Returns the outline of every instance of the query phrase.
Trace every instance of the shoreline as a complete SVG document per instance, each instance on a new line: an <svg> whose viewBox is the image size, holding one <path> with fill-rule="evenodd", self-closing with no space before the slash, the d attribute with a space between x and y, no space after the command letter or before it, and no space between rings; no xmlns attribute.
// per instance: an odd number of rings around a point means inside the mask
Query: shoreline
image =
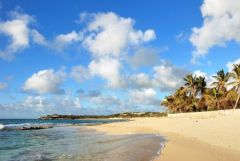
<svg viewBox="0 0 240 161"><path fill-rule="evenodd" d="M171 114L167 117L155 118L134 118L127 122L120 122L87 127L97 131L109 134L158 134L164 137L166 140L165 148L161 152L160 156L154 161L184 161L188 160L193 161L219 161L217 160L226 161L238 161L240 157L240 131L239 127L240 117L240 109L230 110L204 112L177 114Z"/></svg>

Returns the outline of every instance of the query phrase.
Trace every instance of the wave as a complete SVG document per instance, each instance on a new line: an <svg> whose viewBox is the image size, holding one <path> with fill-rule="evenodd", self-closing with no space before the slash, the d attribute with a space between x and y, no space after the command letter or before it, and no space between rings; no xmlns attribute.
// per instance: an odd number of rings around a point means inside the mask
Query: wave
<svg viewBox="0 0 240 161"><path fill-rule="evenodd" d="M42 129L53 128L54 125L51 123L40 123L42 124L36 123L24 123L22 124L8 124L4 125L0 124L0 130L33 130Z"/></svg>
<svg viewBox="0 0 240 161"><path fill-rule="evenodd" d="M4 129L5 126L1 124L0 125L0 130Z"/></svg>
<svg viewBox="0 0 240 161"><path fill-rule="evenodd" d="M96 124L97 123L56 123L47 122L43 123L24 123L8 124L0 124L0 131L4 131L19 130L31 130L46 129L55 127L59 127L74 126L80 126Z"/></svg>

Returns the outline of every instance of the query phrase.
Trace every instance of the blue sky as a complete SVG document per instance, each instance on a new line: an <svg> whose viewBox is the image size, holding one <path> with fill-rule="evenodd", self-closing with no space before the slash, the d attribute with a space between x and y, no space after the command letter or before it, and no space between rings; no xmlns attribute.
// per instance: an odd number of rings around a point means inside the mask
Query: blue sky
<svg viewBox="0 0 240 161"><path fill-rule="evenodd" d="M240 27L240 4L238 0L221 0L217 2L213 0L187 0L181 1L177 0L117 1L106 0L100 1L96 0L88 1L81 0L69 2L65 0L59 1L0 0L0 118L31 118L46 114L56 113L65 114L106 114L130 111L161 111L165 110L160 105L160 100L183 84L182 77L190 73L205 76L209 85L216 70L223 69L229 72L233 63L240 63L239 55Z"/></svg>

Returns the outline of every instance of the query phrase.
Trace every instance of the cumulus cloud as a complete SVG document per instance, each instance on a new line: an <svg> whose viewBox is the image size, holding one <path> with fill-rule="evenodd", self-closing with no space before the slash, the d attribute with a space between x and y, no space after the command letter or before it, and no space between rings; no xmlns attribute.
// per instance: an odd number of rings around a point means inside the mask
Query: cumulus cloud
<svg viewBox="0 0 240 161"><path fill-rule="evenodd" d="M16 11L12 11L11 13L10 11L10 19L5 21L0 21L0 36L4 36L11 39L10 40L4 49L0 49L0 58L7 60L9 60L13 59L16 53L20 52L24 49L30 47L31 43L34 43L48 48L53 49L59 52L62 52L65 48L74 43L82 41L83 37L83 32L81 31L77 32L74 30L71 32L64 34L60 34L54 37L53 40L48 40L37 30L32 27L32 24L36 21L33 16Z"/></svg>
<svg viewBox="0 0 240 161"><path fill-rule="evenodd" d="M53 41L52 43L51 41L50 47L53 48L58 51L63 51L67 46L77 42L80 42L83 38L83 34L80 30L80 32L76 32L74 29L72 32L64 34L60 34L55 37Z"/></svg>
<svg viewBox="0 0 240 161"><path fill-rule="evenodd" d="M46 107L47 107L49 103L47 102L45 97L41 96L27 96L25 100L22 103L22 105L23 107L28 109L29 108L34 108L38 111L43 111L45 106Z"/></svg>
<svg viewBox="0 0 240 161"><path fill-rule="evenodd" d="M144 66L153 66L159 63L160 63L160 59L159 54L160 51L157 50L152 48L140 48L131 56L130 56L127 58L130 65L136 68Z"/></svg>
<svg viewBox="0 0 240 161"><path fill-rule="evenodd" d="M145 88L152 87L152 80L148 74L144 73L137 73L139 74L135 74L131 75L127 81L130 84L128 85L134 88Z"/></svg>
<svg viewBox="0 0 240 161"><path fill-rule="evenodd" d="M175 66L167 62L163 62L162 64L153 68L154 72L153 81L153 86L160 88L161 91L171 91L176 89L182 85L183 83L183 77L190 73L190 72L185 69Z"/></svg>
<svg viewBox="0 0 240 161"><path fill-rule="evenodd" d="M121 86L122 81L121 78L120 71L121 67L121 63L116 59L104 57L105 58L97 59L99 60L94 60L90 63L88 67L91 75L96 76L98 76L106 80L107 80L109 86L114 88L117 87Z"/></svg>
<svg viewBox="0 0 240 161"><path fill-rule="evenodd" d="M183 68L173 65L170 63L163 60L161 64L153 67L152 70L149 74L141 72L141 73L129 75L130 76L125 77L126 86L129 88L138 89L148 88L152 88L160 90L162 92L169 92L174 90L183 85L183 79L187 74L191 73L191 72Z"/></svg>
<svg viewBox="0 0 240 161"><path fill-rule="evenodd" d="M71 72L70 75L72 78L78 82L81 82L87 79L88 79L92 78L96 76L101 78L107 81L107 86L110 87L115 88L122 87L123 80L122 76L120 72L122 66L119 60L111 58L105 57L104 57L100 59L95 59L90 62L87 68L80 65L78 66L73 67Z"/></svg>
<svg viewBox="0 0 240 161"><path fill-rule="evenodd" d="M124 77L121 73L122 65L123 58L130 47L137 46L145 42L151 41L156 38L156 34L153 30L149 29L145 31L135 29L134 26L135 23L133 19L121 17L113 12L108 12L106 13L83 13L80 15L80 19L79 23L85 23L86 27L81 31L81 36L78 34L74 34L74 38L82 42L83 47L84 47L89 51L92 56L92 59L87 68L81 66L75 67L72 70L71 76L76 80L80 82L85 79L91 78L97 76L107 81L108 87L118 88L124 86ZM135 65L139 59L142 59L141 62L150 65L150 63L156 63L158 57L156 53L153 49L146 50L142 49L141 53L146 52L143 54L140 53L139 55L131 59ZM149 59L150 56L154 58L152 60L146 59L146 53L150 51L148 57ZM149 60L149 62L145 61Z"/></svg>
<svg viewBox="0 0 240 161"><path fill-rule="evenodd" d="M154 31L150 29L143 31L134 29L134 19L121 17L116 14L112 12L104 13L91 14L88 16L85 12L84 15L86 15L81 17L84 18L91 16L92 17L88 23L86 28L87 34L83 42L83 45L96 57L108 56L119 57L120 54L131 45L137 45L143 42L147 42L152 40L156 38L156 35Z"/></svg>
<svg viewBox="0 0 240 161"><path fill-rule="evenodd" d="M90 74L88 69L80 65L78 66L76 66L72 67L72 69L70 75L72 78L78 82L83 82L85 80L90 78Z"/></svg>
<svg viewBox="0 0 240 161"><path fill-rule="evenodd" d="M0 82L0 90L2 90L8 87L8 84L5 82Z"/></svg>
<svg viewBox="0 0 240 161"><path fill-rule="evenodd" d="M154 89L150 88L143 88L145 89L136 90L132 90L129 92L130 102L134 104L138 104L153 105L159 105L160 101L160 100L156 98L157 94L157 93Z"/></svg>
<svg viewBox="0 0 240 161"><path fill-rule="evenodd" d="M80 103L80 98L76 97L64 96L62 99L61 97L56 99L55 97L55 103L54 107L58 107L71 108L78 108L76 109L82 108L81 101Z"/></svg>
<svg viewBox="0 0 240 161"><path fill-rule="evenodd" d="M199 76L204 77L206 78L207 77L207 73L203 72L199 70L197 70L193 72L193 75L197 77L201 77Z"/></svg>
<svg viewBox="0 0 240 161"><path fill-rule="evenodd" d="M38 30L32 29L31 31L31 35L34 43L45 46L49 45L46 43L48 43L44 36L37 31Z"/></svg>
<svg viewBox="0 0 240 161"><path fill-rule="evenodd" d="M114 96L110 96L100 95L102 96L92 97L91 97L90 101L96 104L97 105L104 107L112 106L113 107L119 107L121 104L121 102L118 97Z"/></svg>
<svg viewBox="0 0 240 161"><path fill-rule="evenodd" d="M97 76L107 81L108 87L114 88L135 89L152 88L156 88L163 92L172 91L183 85L183 77L192 72L190 72L183 68L175 66L168 62L164 61L159 65L153 67L152 72L149 74L141 72L142 73L132 74L128 75L120 73L122 66L117 59L107 58L103 58L101 59L97 59L92 61L87 68L80 66L73 67L72 70L71 75L76 81L81 82L85 79L88 79Z"/></svg>
<svg viewBox="0 0 240 161"><path fill-rule="evenodd" d="M8 15L10 15L10 19L5 21L0 21L0 36L4 36L10 39L7 43L5 48L1 49L0 50L0 58L7 60L10 60L15 57L13 56L17 53L30 46L31 41L38 44L42 45L45 43L45 39L37 30L32 28L31 25L35 20L33 17L27 14L21 13L17 11L13 11Z"/></svg>
<svg viewBox="0 0 240 161"><path fill-rule="evenodd" d="M29 95L21 100L14 100L13 102L5 103L0 103L0 109L2 112L0 115L2 117L10 117L14 116L19 117L24 117L25 114L27 118L28 117L39 117L39 116L53 113L57 113L62 114L60 113L67 114L76 114L76 113L80 114L82 107L79 97L74 97L70 95L54 95L54 97L50 97L39 95ZM10 113L11 115L8 114Z"/></svg>
<svg viewBox="0 0 240 161"><path fill-rule="evenodd" d="M193 30L190 40L193 45L196 49L193 53L193 57L192 62L196 62L196 59L201 56L203 56L207 54L208 50L214 46L225 46L227 41L234 41L239 42L240 40L240 1L238 0L204 0L204 2L202 6L201 5L201 10L202 16L204 19L203 25L199 28L195 27Z"/></svg>
<svg viewBox="0 0 240 161"><path fill-rule="evenodd" d="M64 90L60 88L60 86L63 82L65 77L65 75L64 71L61 70L56 72L52 69L48 69L46 70L42 70L36 73L35 73L29 78L25 81L23 88L24 91L30 91L35 92L41 94L45 93L60 94L64 93Z"/></svg>
<svg viewBox="0 0 240 161"><path fill-rule="evenodd" d="M234 68L234 64L240 64L240 59L236 59L238 60L231 61L226 64L228 71L228 72L232 72L233 68Z"/></svg>
<svg viewBox="0 0 240 161"><path fill-rule="evenodd" d="M119 107L122 103L121 100L117 97L113 95L107 95L102 93L98 90L93 90L85 91L81 89L76 92L79 94L79 98L82 100L84 100L92 104L94 104L100 107L106 107L108 106L113 107L117 107L115 106Z"/></svg>
<svg viewBox="0 0 240 161"><path fill-rule="evenodd" d="M29 26L28 26L33 20L34 19L30 16L25 14L21 14L17 12L11 12L11 20L3 21L0 22L0 33L11 38L10 42L5 49L1 50L0 53L0 57L6 59L10 59L14 56L12 54L29 46Z"/></svg>
<svg viewBox="0 0 240 161"><path fill-rule="evenodd" d="M122 86L123 80L122 76L120 72L122 66L119 60L111 58L105 57L104 57L100 59L95 59L90 62L87 68L80 65L78 66L73 67L71 72L70 75L72 78L78 82L83 82L84 80L92 78L96 76L101 78L107 81L107 86L113 88L123 87Z"/></svg>

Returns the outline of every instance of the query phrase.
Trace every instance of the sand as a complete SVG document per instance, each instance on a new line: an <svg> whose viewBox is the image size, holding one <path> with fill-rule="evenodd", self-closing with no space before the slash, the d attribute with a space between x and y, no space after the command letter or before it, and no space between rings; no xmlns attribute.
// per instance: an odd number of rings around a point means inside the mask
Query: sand
<svg viewBox="0 0 240 161"><path fill-rule="evenodd" d="M127 122L123 122L113 123L89 127L101 132L105 132L109 134L129 134L144 133L159 134L163 136L167 139L165 146L160 156L155 161L240 161L240 110L227 110L225 111L201 112L200 113L172 114L167 117L159 118L135 118Z"/></svg>

